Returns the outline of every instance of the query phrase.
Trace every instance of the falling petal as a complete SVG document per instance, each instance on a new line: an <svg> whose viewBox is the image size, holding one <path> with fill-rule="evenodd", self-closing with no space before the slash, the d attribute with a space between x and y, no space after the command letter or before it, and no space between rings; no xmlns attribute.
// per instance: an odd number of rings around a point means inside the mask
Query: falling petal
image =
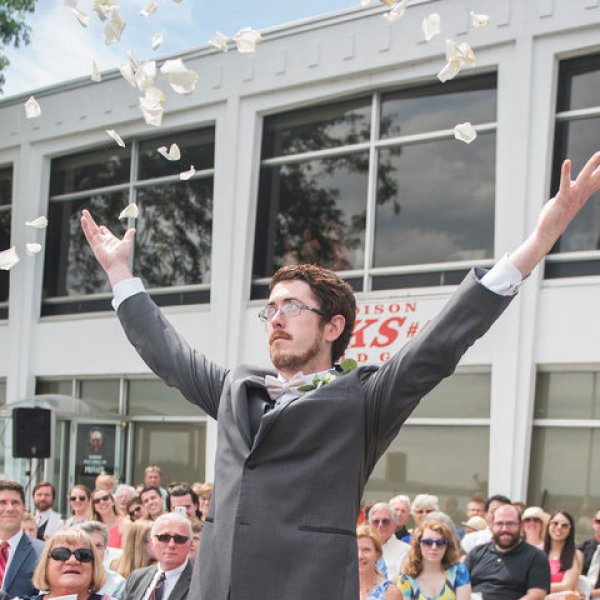
<svg viewBox="0 0 600 600"><path fill-rule="evenodd" d="M459 52L462 62L470 66L476 66L476 60L475 55L469 44L466 42L462 42L458 47Z"/></svg>
<svg viewBox="0 0 600 600"><path fill-rule="evenodd" d="M26 119L38 118L41 114L41 110L40 106L33 96L32 96L24 103L26 115Z"/></svg>
<svg viewBox="0 0 600 600"><path fill-rule="evenodd" d="M72 7L71 10L72 14L76 17L79 22L81 26L85 28L89 26L89 22L90 20L88 15L76 7Z"/></svg>
<svg viewBox="0 0 600 600"><path fill-rule="evenodd" d="M440 15L437 13L432 13L423 19L422 27L426 41L430 41L434 37L440 33Z"/></svg>
<svg viewBox="0 0 600 600"><path fill-rule="evenodd" d="M139 104L146 123L158 127L162 124L162 119L164 111L165 95L163 91L155 87L150 87L145 92L145 96L139 99Z"/></svg>
<svg viewBox="0 0 600 600"><path fill-rule="evenodd" d="M208 43L219 50L224 51L222 52L227 52L229 48L228 45L228 38L224 34L220 32L216 32L215 36L208 41Z"/></svg>
<svg viewBox="0 0 600 600"><path fill-rule="evenodd" d="M156 2L152 2L147 5L140 11L140 15L144 17L147 17L155 13L158 7L158 5Z"/></svg>
<svg viewBox="0 0 600 600"><path fill-rule="evenodd" d="M140 61L137 58L132 50L128 50L127 54L129 58L131 69L133 73L137 72L141 65Z"/></svg>
<svg viewBox="0 0 600 600"><path fill-rule="evenodd" d="M16 248L14 246L4 251L0 252L0 270L9 270L13 267L19 262L19 258L16 252Z"/></svg>
<svg viewBox="0 0 600 600"><path fill-rule="evenodd" d="M394 4L396 0L380 0L381 3L387 6L391 6Z"/></svg>
<svg viewBox="0 0 600 600"><path fill-rule="evenodd" d="M160 146L157 150L163 157L170 161L175 161L180 160L181 156L180 150L177 144L173 143L169 149L165 146Z"/></svg>
<svg viewBox="0 0 600 600"><path fill-rule="evenodd" d="M457 75L460 70L460 63L457 61L448 61L444 67L440 71L437 75L438 78L442 83L448 80L453 78Z"/></svg>
<svg viewBox="0 0 600 600"><path fill-rule="evenodd" d="M139 212L137 205L131 202L126 208L122 210L118 217L120 220L125 219L131 218L135 219L138 218Z"/></svg>
<svg viewBox="0 0 600 600"><path fill-rule="evenodd" d="M476 58L471 48L468 43L464 42L458 45L451 39L446 39L446 55L447 63L438 74L437 77L443 82L453 78L461 69L463 65L475 66L476 62Z"/></svg>
<svg viewBox="0 0 600 600"><path fill-rule="evenodd" d="M94 0L93 10L97 15L102 22L106 21L107 17L116 6L112 0Z"/></svg>
<svg viewBox="0 0 600 600"><path fill-rule="evenodd" d="M135 75L130 64L123 64L119 66L120 73L123 77L132 87L136 88Z"/></svg>
<svg viewBox="0 0 600 600"><path fill-rule="evenodd" d="M473 126L470 122L467 122L456 125L454 128L454 136L456 140L462 141L469 144L477 137L477 132Z"/></svg>
<svg viewBox="0 0 600 600"><path fill-rule="evenodd" d="M104 30L104 40L106 45L110 45L119 42L122 34L126 26L126 22L122 19L114 7L111 12L111 16Z"/></svg>
<svg viewBox="0 0 600 600"><path fill-rule="evenodd" d="M158 49L163 42L164 38L163 34L161 33L157 33L152 37L151 46L154 51Z"/></svg>
<svg viewBox="0 0 600 600"><path fill-rule="evenodd" d="M180 180L188 180L194 175L196 171L193 165L192 165L188 171L182 172L179 174Z"/></svg>
<svg viewBox="0 0 600 600"><path fill-rule="evenodd" d="M259 32L249 27L247 27L240 30L233 38L236 43L238 51L241 53L251 53L256 51L256 47L263 39Z"/></svg>
<svg viewBox="0 0 600 600"><path fill-rule="evenodd" d="M156 61L148 61L143 63L134 75L134 80L137 87L142 93L153 85L156 77Z"/></svg>
<svg viewBox="0 0 600 600"><path fill-rule="evenodd" d="M92 62L92 70L91 77L92 81L99 82L102 80L101 74L95 61L94 59Z"/></svg>
<svg viewBox="0 0 600 600"><path fill-rule="evenodd" d="M26 254L29 256L33 256L41 251L42 247L41 244L37 243L26 243Z"/></svg>
<svg viewBox="0 0 600 600"><path fill-rule="evenodd" d="M170 84L173 90L179 94L188 94L194 91L195 88L198 81L198 77L197 73L191 70L187 69L181 59L176 59L174 60L167 60L160 69L163 74L167 75Z"/></svg>
<svg viewBox="0 0 600 600"><path fill-rule="evenodd" d="M393 5L390 11L387 12L382 16L391 23L396 21L400 19L404 14L410 0L402 0Z"/></svg>
<svg viewBox="0 0 600 600"><path fill-rule="evenodd" d="M125 147L125 143L116 131L111 129L107 129L106 132L118 145L124 148Z"/></svg>
<svg viewBox="0 0 600 600"><path fill-rule="evenodd" d="M480 28L484 27L488 25L490 21L489 15L477 14L472 11L470 13L472 24L475 28Z"/></svg>
<svg viewBox="0 0 600 600"><path fill-rule="evenodd" d="M25 224L26 226L35 227L33 228L43 229L47 227L48 223L46 216L41 216L31 221L26 221Z"/></svg>

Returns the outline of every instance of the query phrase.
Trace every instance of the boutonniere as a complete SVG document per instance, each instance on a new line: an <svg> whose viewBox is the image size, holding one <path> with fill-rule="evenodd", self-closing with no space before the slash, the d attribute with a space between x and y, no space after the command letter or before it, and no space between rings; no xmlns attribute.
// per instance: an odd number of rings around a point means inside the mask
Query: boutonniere
<svg viewBox="0 0 600 600"><path fill-rule="evenodd" d="M298 391L305 393L315 390L337 379L337 378L346 374L357 368L358 364L353 358L347 358L340 363L335 367L320 375L315 375L311 383L308 383L298 387Z"/></svg>

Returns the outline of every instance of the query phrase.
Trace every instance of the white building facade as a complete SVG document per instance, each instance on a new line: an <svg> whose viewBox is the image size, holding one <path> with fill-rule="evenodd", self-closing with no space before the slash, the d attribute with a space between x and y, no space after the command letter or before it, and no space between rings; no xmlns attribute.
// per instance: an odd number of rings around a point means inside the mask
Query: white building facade
<svg viewBox="0 0 600 600"><path fill-rule="evenodd" d="M80 80L35 92L43 116L27 121L23 108L26 96L0 101L0 250L15 245L22 261L0 279L0 395L7 407L36 394L58 393L83 399L115 416L100 422L62 415L55 423L53 456L42 463L39 475L53 479L63 494L77 478L81 452L76 446L92 425L104 426L114 444L114 469L119 479L140 482L145 465L157 463L163 468L163 482L212 480L216 424L151 375L127 342L110 307L110 292L83 241L77 217L85 206L106 225L122 234L118 213L131 201L140 207L133 267L179 331L196 347L221 364L269 363L264 331L256 315L264 303L269 275L281 264L314 260L339 271L355 288L359 305L357 328L348 355L376 363L415 334L443 304L472 265L488 266L519 244L534 225L543 203L556 188L560 162L568 155L578 172L585 158L600 147L600 2L596 0L413 1L401 20L391 23L382 17L386 8L373 5L270 30L255 54L221 53L204 46L183 56L186 65L200 75L196 92L182 96L169 91L162 127L145 125L138 107L138 94L117 72L106 74L101 83ZM550 509L564 506L584 519L600 502L600 406L600 200L596 196L564 236L551 256L533 273L501 320L462 360L457 373L424 400L376 468L366 491L369 499L424 492L439 494L443 508L458 518L470 495L499 493ZM444 40L470 43L478 62L443 84L435 77L445 63ZM19 478L26 467L10 452L10 420L5 420L4 475ZM441 15L442 34L425 43L420 22L433 11ZM478 138L468 145L454 139L453 126L467 120L477 128ZM155 149L176 142L183 152L180 162L167 162ZM42 214L48 214L49 228L37 231L22 224ZM470 10L491 16L487 28L472 27ZM115 128L127 144L119 149L104 132ZM26 258L25 243L42 242L42 253ZM188 182L178 176L192 164L197 172Z"/></svg>

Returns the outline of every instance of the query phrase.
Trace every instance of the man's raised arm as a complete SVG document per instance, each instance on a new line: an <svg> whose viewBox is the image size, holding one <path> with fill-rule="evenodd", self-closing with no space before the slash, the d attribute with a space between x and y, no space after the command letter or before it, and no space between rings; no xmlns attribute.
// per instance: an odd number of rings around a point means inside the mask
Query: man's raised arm
<svg viewBox="0 0 600 600"><path fill-rule="evenodd" d="M536 227L529 237L510 255L510 260L523 276L528 276L535 267L552 248L572 220L592 195L600 189L600 152L596 152L588 161L575 180L571 181L571 160L565 160L562 166L559 190L555 197L548 201L542 210Z"/></svg>

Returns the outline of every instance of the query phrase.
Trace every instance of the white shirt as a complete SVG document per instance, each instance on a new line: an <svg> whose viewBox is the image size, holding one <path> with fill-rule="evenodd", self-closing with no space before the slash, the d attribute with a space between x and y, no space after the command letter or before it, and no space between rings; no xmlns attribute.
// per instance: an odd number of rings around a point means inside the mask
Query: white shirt
<svg viewBox="0 0 600 600"><path fill-rule="evenodd" d="M401 568L407 556L410 549L410 545L396 538L393 533L386 543L382 545L383 551L383 558L386 564L388 579L394 583L398 580Z"/></svg>
<svg viewBox="0 0 600 600"><path fill-rule="evenodd" d="M175 569L168 571L164 571L165 575L164 588L162 596L162 600L167 600L170 594L176 585L181 574L184 570L188 563L188 559L179 567Z"/></svg>
<svg viewBox="0 0 600 600"><path fill-rule="evenodd" d="M64 523L59 513L50 508L43 512L37 511L35 517L38 528L46 522L47 524L44 533L44 538L47 539L58 530L62 528Z"/></svg>
<svg viewBox="0 0 600 600"><path fill-rule="evenodd" d="M461 542L461 546L466 553L469 553L475 547L488 542L492 540L492 533L490 529L483 529L485 530L475 531L464 536Z"/></svg>

